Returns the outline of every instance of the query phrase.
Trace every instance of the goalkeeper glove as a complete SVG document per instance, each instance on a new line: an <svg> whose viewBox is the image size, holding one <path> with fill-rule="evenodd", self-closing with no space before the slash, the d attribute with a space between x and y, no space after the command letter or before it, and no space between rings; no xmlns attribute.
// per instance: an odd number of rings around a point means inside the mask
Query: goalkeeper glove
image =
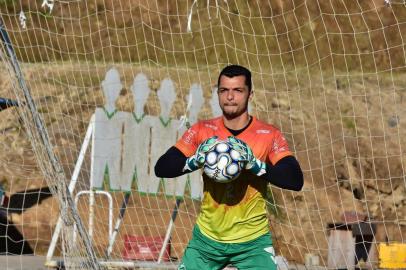
<svg viewBox="0 0 406 270"><path fill-rule="evenodd" d="M206 153L213 148L213 146L217 144L218 140L217 141L218 136L214 136L210 138L209 138L201 143L195 153L195 154L188 158L187 158L185 166L183 169L183 172L191 172L201 168L204 165Z"/></svg>
<svg viewBox="0 0 406 270"><path fill-rule="evenodd" d="M233 149L240 153L241 157L240 156L240 161L244 162L245 164L244 168L247 169L253 173L258 176L260 176L266 173L266 163L256 158L253 153L251 149L246 143L239 139L235 137L229 135L228 140L231 144Z"/></svg>

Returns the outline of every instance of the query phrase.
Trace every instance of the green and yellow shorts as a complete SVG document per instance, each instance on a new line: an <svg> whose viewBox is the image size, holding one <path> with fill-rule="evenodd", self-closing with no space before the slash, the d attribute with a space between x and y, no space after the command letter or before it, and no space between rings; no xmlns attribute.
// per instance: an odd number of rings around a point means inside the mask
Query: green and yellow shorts
<svg viewBox="0 0 406 270"><path fill-rule="evenodd" d="M193 230L192 238L186 248L181 262L177 270L220 270L229 265L231 265L239 269L265 270L276 270L277 268L275 260L275 256L270 233L268 233L251 241L240 243L224 243L215 241L203 235L197 225L196 225Z"/></svg>

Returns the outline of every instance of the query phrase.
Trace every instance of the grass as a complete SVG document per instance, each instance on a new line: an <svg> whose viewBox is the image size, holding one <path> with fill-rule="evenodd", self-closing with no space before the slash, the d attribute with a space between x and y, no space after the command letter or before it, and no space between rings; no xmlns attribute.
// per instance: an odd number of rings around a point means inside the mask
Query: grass
<svg viewBox="0 0 406 270"><path fill-rule="evenodd" d="M5 6L7 7L14 6L17 1L18 0L0 0L0 6Z"/></svg>
<svg viewBox="0 0 406 270"><path fill-rule="evenodd" d="M400 68L404 66L403 49L402 41L405 37L404 23L406 16L406 9L398 8L392 17L385 16L386 7L373 9L359 13L359 7L351 3L341 12L348 12L351 16L328 16L321 13L322 9L331 11L331 2L320 3L318 8L313 2L292 6L284 3L283 11L266 1L248 4L243 1L236 1L218 9L211 7L210 17L204 4L197 7L194 11L192 21L192 33L185 32L187 20L184 14L188 13L189 7L186 1L177 3L176 8L163 5L155 7L146 3L127 7L124 1L116 5L124 7L118 12L101 0L94 0L94 6L81 1L67 5L57 4L51 15L34 5L30 6L29 30L22 33L18 21L9 16L4 17L6 24L11 31L13 44L17 47L18 58L25 62L71 61L148 63L158 66L184 67L195 69L226 63L238 63L250 66L256 72L269 72L275 69L295 70L301 67L318 66L324 70L361 71L382 71L392 68ZM0 13L10 13L5 6L13 5L16 13L25 8L17 6L14 0L0 0ZM388 27L382 27L376 19L384 16Z"/></svg>
<svg viewBox="0 0 406 270"><path fill-rule="evenodd" d="M356 126L354 120L350 118L346 117L348 118L343 118L343 122L346 129L351 130L355 135L356 130Z"/></svg>

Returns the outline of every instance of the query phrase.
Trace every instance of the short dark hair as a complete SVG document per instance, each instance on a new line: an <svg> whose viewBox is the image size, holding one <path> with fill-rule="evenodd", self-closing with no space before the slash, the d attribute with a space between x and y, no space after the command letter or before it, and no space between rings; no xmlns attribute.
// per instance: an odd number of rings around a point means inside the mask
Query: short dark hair
<svg viewBox="0 0 406 270"><path fill-rule="evenodd" d="M249 91L251 91L252 87L251 72L246 68L242 66L238 65L228 65L230 66L226 66L220 73L218 79L218 87L220 84L220 79L223 75L230 78L237 76L245 76L245 84L248 88Z"/></svg>

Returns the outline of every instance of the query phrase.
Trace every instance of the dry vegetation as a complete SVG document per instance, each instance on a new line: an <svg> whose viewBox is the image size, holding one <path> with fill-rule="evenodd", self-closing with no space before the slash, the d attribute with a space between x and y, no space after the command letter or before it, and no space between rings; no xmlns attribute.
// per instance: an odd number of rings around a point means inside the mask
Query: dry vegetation
<svg viewBox="0 0 406 270"><path fill-rule="evenodd" d="M6 4L1 5L2 16L9 28L17 32L11 37L17 48L19 59L25 62L43 62L63 60L76 60L115 62L145 62L163 65L205 69L208 65L220 66L224 63L237 62L251 66L254 71L267 71L277 67L292 69L296 66L319 66L325 69L340 69L346 71L385 71L391 69L404 67L404 44L406 9L401 5L395 5L391 8L384 6L384 1L330 1L302 0L280 1L257 0L249 3L241 0L221 3L217 11L215 7L215 1L210 1L209 13L204 0L194 10L192 25L193 33L186 33L187 15L191 6L191 1L149 1L143 0L121 1L108 1L100 0L59 2L51 14L47 14L38 1L27 1L4 0ZM18 15L21 10L27 11L28 28L22 31L18 25Z"/></svg>
<svg viewBox="0 0 406 270"><path fill-rule="evenodd" d="M405 108L406 80L401 76L405 66L405 35L406 7L386 8L379 1L257 1L249 8L245 1L230 1L229 6L221 4L218 18L214 4L209 8L213 18L208 18L206 7L200 5L194 14L193 33L185 33L187 14L191 4L170 4L164 1L120 1L108 2L99 0L58 4L51 15L44 14L37 1L22 1L18 3L10 0L0 4L0 8L13 40L26 78L66 172L70 176L90 117L96 107L104 105L100 84L109 67L118 67L124 88L116 105L122 110L133 111L129 88L136 74L141 71L149 77L152 92L145 111L152 115L160 114L156 94L161 79L169 77L175 81L178 97L172 117L179 117L185 111L185 97L191 84L198 81L203 85L205 99L209 99L219 68L226 63L241 63L249 66L254 73L255 96L252 113L282 129L300 162L305 174L304 192L294 193L272 189L280 211L278 217L271 217L277 247L289 259L301 262L305 252L319 252L326 260L327 240L326 224L330 222L340 222L343 211L354 210L366 213L370 219L386 225L386 236L391 240L401 240L405 238L406 212L405 188L406 146ZM30 144L14 108L0 113L0 144L3 150L0 154L0 179L9 193L46 184L36 165ZM51 199L13 219L41 255L45 250L57 217L57 203ZM166 218L147 208L162 206L168 218L174 202L158 198L148 199L134 196L126 223L139 224L135 227L126 226L125 232L136 233L148 231L147 220L156 219L163 232ZM191 230L198 205L188 200L181 208L174 241L178 257ZM0 96L14 97L8 73L2 68L0 78ZM30 23L27 30L19 29L16 15L21 9L28 10ZM207 101L200 118L211 117ZM82 177L86 177L90 168L86 166ZM134 220L135 216L144 216L143 220ZM121 200L117 194L116 206Z"/></svg>

